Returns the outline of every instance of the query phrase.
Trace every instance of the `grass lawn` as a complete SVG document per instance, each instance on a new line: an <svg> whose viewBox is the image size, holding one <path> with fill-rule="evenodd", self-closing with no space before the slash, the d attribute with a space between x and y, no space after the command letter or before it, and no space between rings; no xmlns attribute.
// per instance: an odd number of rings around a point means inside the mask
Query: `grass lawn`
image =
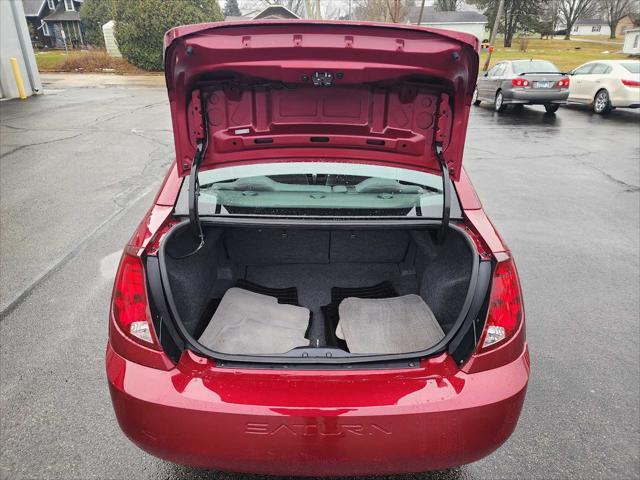
<svg viewBox="0 0 640 480"><path fill-rule="evenodd" d="M529 38L527 52L519 51L520 39L514 39L511 48L501 47L502 43L501 38L496 42L496 46L491 58L491 65L503 60L516 59L542 59L551 61L562 71L567 72L584 63L593 60L616 59L625 59L630 57L620 53L613 53L620 50L619 46L606 43L585 42L572 40L567 41L559 37L552 39ZM481 69L487 55L484 51L481 55ZM603 41L609 41L605 37Z"/></svg>
<svg viewBox="0 0 640 480"><path fill-rule="evenodd" d="M47 51L45 52L36 52L36 60L38 67L39 71L59 71L60 66L63 64L66 58L66 55L64 51Z"/></svg>
<svg viewBox="0 0 640 480"><path fill-rule="evenodd" d="M71 51L67 54L64 50L53 50L36 52L36 61L40 72L95 72L99 73L110 72L123 74L146 73L132 65L122 58L110 57L105 51L99 50L75 50Z"/></svg>

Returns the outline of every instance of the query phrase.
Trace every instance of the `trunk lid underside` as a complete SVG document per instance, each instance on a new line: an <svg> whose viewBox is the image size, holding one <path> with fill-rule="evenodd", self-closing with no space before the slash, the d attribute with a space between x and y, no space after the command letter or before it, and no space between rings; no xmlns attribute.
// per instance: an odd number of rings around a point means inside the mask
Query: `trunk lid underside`
<svg viewBox="0 0 640 480"><path fill-rule="evenodd" d="M412 27L349 23L278 21L181 27L168 32L166 39L165 69L170 101L179 171L181 175L189 174L198 142L207 143L206 153L200 164L202 170L235 164L294 160L299 161L327 160L371 163L423 170L439 174L441 169L434 146L440 144L453 179L459 178L470 102L478 67L477 40L469 35Z"/></svg>

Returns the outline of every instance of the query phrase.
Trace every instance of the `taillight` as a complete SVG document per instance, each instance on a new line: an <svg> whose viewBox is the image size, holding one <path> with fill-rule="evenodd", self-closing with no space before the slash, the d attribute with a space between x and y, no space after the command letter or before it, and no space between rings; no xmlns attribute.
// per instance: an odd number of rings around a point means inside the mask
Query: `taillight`
<svg viewBox="0 0 640 480"><path fill-rule="evenodd" d="M631 87L640 87L640 81L623 79L621 80L624 86Z"/></svg>
<svg viewBox="0 0 640 480"><path fill-rule="evenodd" d="M133 340L155 349L159 349L149 311L146 289L145 275L142 260L137 256L125 251L116 276L112 300L112 310L115 321L122 331Z"/></svg>
<svg viewBox="0 0 640 480"><path fill-rule="evenodd" d="M488 350L510 338L518 331L523 317L523 306L520 287L516 269L512 259L509 258L498 263L493 275L489 306L485 328L481 339L482 343L480 353Z"/></svg>
<svg viewBox="0 0 640 480"><path fill-rule="evenodd" d="M512 85L516 87L527 87L529 86L529 82L527 79L519 78L513 78L512 81Z"/></svg>
<svg viewBox="0 0 640 480"><path fill-rule="evenodd" d="M557 86L561 88L568 88L570 84L570 80L568 77L564 77L557 81Z"/></svg>

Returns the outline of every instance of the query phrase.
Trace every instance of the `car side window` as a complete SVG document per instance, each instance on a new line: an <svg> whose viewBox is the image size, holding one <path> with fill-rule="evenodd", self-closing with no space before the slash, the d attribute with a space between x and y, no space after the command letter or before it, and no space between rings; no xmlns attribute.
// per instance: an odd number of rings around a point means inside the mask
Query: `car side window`
<svg viewBox="0 0 640 480"><path fill-rule="evenodd" d="M590 70L590 74L606 74L611 72L611 68L609 65L603 64L599 63L601 64L595 64L591 71Z"/></svg>
<svg viewBox="0 0 640 480"><path fill-rule="evenodd" d="M500 68L501 64L498 64L491 68L488 72L488 77L493 77L496 75L496 71Z"/></svg>
<svg viewBox="0 0 640 480"><path fill-rule="evenodd" d="M574 69L573 75L584 75L590 73L591 69L593 68L594 64L588 64L580 67L575 70Z"/></svg>
<svg viewBox="0 0 640 480"><path fill-rule="evenodd" d="M504 72L506 67L506 64L502 63L497 65L492 69L492 70L489 75L491 77L497 77L502 76Z"/></svg>

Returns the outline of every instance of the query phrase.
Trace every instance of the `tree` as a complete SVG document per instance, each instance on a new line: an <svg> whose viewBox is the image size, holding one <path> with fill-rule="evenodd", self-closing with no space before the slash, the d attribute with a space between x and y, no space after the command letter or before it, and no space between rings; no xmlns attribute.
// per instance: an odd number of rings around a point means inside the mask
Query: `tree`
<svg viewBox="0 0 640 480"><path fill-rule="evenodd" d="M600 0L600 8L603 14L604 18L607 22L610 28L610 38L612 39L616 38L615 32L619 21L625 16L630 13L631 9L630 0Z"/></svg>
<svg viewBox="0 0 640 480"><path fill-rule="evenodd" d="M110 0L85 0L79 13L84 27L84 38L87 43L94 46L104 48L104 39L102 25L114 19L113 12L113 2Z"/></svg>
<svg viewBox="0 0 640 480"><path fill-rule="evenodd" d="M569 40L574 25L577 20L592 11L595 4L595 0L560 0L559 4L559 8L561 15L564 20L566 29L565 34L565 40Z"/></svg>
<svg viewBox="0 0 640 480"><path fill-rule="evenodd" d="M237 0L226 0L226 2L224 12L224 16L225 18L231 16L233 16L238 17L242 15Z"/></svg>
<svg viewBox="0 0 640 480"><path fill-rule="evenodd" d="M360 20L399 23L403 22L406 18L408 11L408 7L414 3L400 0L361 0L356 4L355 11L355 17Z"/></svg>
<svg viewBox="0 0 640 480"><path fill-rule="evenodd" d="M499 30L504 36L504 47L511 47L513 39L516 33L521 32L525 32L534 30L543 8L548 0L505 0L503 10L504 23ZM494 22L498 8L499 0L475 0L474 4L483 11L488 18L491 26Z"/></svg>
<svg viewBox="0 0 640 480"><path fill-rule="evenodd" d="M185 24L209 22L224 20L217 0L114 0L115 36L120 50L124 58L131 63L145 70L162 70L163 40L166 31L176 26Z"/></svg>
<svg viewBox="0 0 640 480"><path fill-rule="evenodd" d="M463 0L435 0L434 6L437 11L457 11L461 4Z"/></svg>

